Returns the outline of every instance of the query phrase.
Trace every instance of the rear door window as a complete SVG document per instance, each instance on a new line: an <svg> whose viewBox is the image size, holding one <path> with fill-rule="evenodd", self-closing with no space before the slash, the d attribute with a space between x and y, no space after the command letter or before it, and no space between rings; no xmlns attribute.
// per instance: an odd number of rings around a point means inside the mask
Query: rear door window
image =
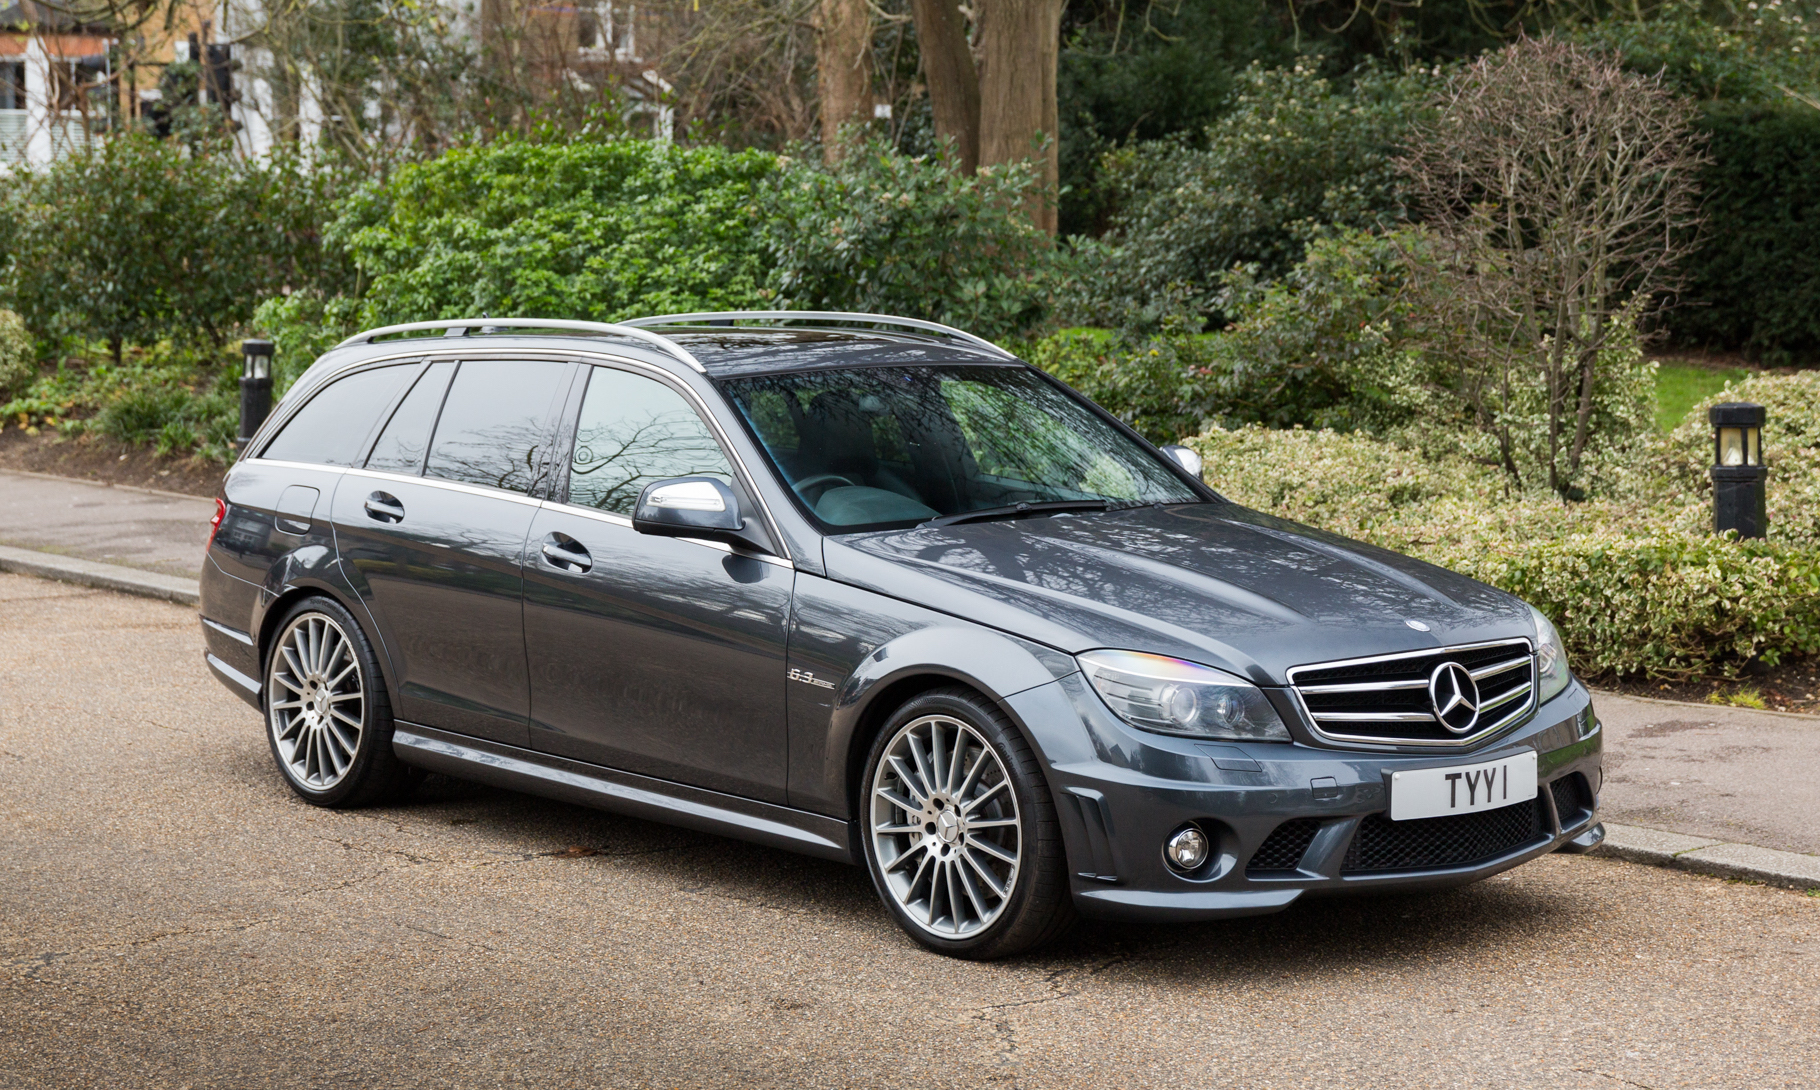
<svg viewBox="0 0 1820 1090"><path fill-rule="evenodd" d="M550 440L551 409L571 365L558 361L463 361L459 367L444 401L427 460L426 476L530 494L540 482Z"/></svg>
<svg viewBox="0 0 1820 1090"><path fill-rule="evenodd" d="M262 458L349 467L360 463L379 417L391 404L420 366L414 363L361 371L335 380L311 397L263 450Z"/></svg>
<svg viewBox="0 0 1820 1090"><path fill-rule="evenodd" d="M433 429L455 364L444 361L433 364L415 384L384 427L366 464L366 468L413 475L421 473Z"/></svg>
<svg viewBox="0 0 1820 1090"><path fill-rule="evenodd" d="M676 477L706 475L733 485L731 465L708 426L680 393L656 380L608 367L594 367L578 419L576 440L569 470L569 503L630 516L643 489L652 482Z"/></svg>

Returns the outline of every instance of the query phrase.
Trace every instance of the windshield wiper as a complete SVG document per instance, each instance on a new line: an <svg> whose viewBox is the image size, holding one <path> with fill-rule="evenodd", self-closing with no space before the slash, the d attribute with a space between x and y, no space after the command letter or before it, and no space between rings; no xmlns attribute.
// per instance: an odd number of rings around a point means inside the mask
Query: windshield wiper
<svg viewBox="0 0 1820 1090"><path fill-rule="evenodd" d="M1102 499L1082 499L1033 502L1026 502L941 516L922 522L921 526L942 526L1004 518L1015 518L1036 514L1050 514L1077 511L1107 510L1111 505L1109 501Z"/></svg>

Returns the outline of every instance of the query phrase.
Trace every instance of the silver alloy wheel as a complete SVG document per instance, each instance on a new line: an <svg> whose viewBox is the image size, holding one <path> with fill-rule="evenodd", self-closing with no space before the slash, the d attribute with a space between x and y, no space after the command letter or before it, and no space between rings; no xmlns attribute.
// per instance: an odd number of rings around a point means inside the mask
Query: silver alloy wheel
<svg viewBox="0 0 1820 1090"><path fill-rule="evenodd" d="M1003 912L1019 878L1022 830L1015 793L1002 761L982 734L957 718L931 714L901 727L884 750L871 785L870 825L874 854L887 887L912 922L935 937L951 940L968 938L989 928Z"/></svg>
<svg viewBox="0 0 1820 1090"><path fill-rule="evenodd" d="M364 678L350 639L337 622L322 613L308 612L292 621L277 640L270 666L268 725L279 757L292 779L312 791L325 791L339 783L352 767L363 729L365 705Z"/></svg>

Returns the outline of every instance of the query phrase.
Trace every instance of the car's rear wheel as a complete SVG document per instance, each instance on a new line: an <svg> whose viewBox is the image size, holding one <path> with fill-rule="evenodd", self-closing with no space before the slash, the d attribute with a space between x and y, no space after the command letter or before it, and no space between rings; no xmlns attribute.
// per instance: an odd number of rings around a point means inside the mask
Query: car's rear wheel
<svg viewBox="0 0 1820 1090"><path fill-rule="evenodd" d="M1026 741L1000 710L968 689L944 688L920 695L897 711L878 734L868 762L861 810L868 867L882 899L904 930L925 946L945 954L976 959L1002 958L1048 941L1074 921L1059 823L1041 768Z"/></svg>
<svg viewBox="0 0 1820 1090"><path fill-rule="evenodd" d="M274 759L291 788L306 801L329 808L369 805L402 797L414 787L419 774L398 760L392 749L393 724L389 704L374 652L354 618L341 605L327 598L305 598L281 619L269 653L263 690L268 739Z"/></svg>

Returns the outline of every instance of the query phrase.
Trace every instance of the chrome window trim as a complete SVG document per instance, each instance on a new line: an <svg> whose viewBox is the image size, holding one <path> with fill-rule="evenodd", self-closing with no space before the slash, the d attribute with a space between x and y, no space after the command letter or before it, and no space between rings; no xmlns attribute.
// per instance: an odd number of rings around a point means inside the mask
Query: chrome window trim
<svg viewBox="0 0 1820 1090"><path fill-rule="evenodd" d="M359 468L351 468L346 471L349 475L401 483L431 485L444 489L481 497L502 499L533 507L541 507L543 502L535 497L505 489L477 485L426 475L413 475Z"/></svg>
<svg viewBox="0 0 1820 1090"><path fill-rule="evenodd" d="M753 486L750 490L769 535L782 551L781 559L795 568L789 545L769 505L756 486L758 478L730 440L728 433L702 395L662 366L606 352L582 350L552 351L522 348L494 349L472 345L431 348L421 345L411 351L365 359L337 373L329 382L368 367L405 361L431 361L437 359L523 359L599 361L645 373L679 391L705 419L732 463ZM398 480L449 482L439 478L390 474L353 467L291 462L259 457L242 458L243 462L299 468L357 471ZM519 496L506 490L482 489L475 494ZM257 442L260 449L270 440L262 435ZM272 424L270 419L260 430Z"/></svg>
<svg viewBox="0 0 1820 1090"><path fill-rule="evenodd" d="M1526 637L1504 639L1297 665L1286 670L1287 686L1307 729L1317 739L1341 748L1382 750L1433 749L1456 750L1479 745L1517 726L1536 706L1537 682L1533 641ZM1474 672L1475 679L1509 670L1516 664L1526 662L1530 668L1529 682L1519 690L1525 698L1521 707L1494 723L1467 736L1455 739L1400 740L1325 731L1309 708L1295 679L1299 673L1368 665L1499 647L1515 647L1521 645L1527 652L1526 658L1505 660L1480 668L1484 673ZM1433 721L1430 713L1386 713L1323 713L1321 718L1329 722L1363 721L1402 722ZM1393 682L1377 685L1367 682L1308 687L1309 693L1407 690L1426 687L1425 683ZM1491 706L1508 703L1508 698Z"/></svg>

